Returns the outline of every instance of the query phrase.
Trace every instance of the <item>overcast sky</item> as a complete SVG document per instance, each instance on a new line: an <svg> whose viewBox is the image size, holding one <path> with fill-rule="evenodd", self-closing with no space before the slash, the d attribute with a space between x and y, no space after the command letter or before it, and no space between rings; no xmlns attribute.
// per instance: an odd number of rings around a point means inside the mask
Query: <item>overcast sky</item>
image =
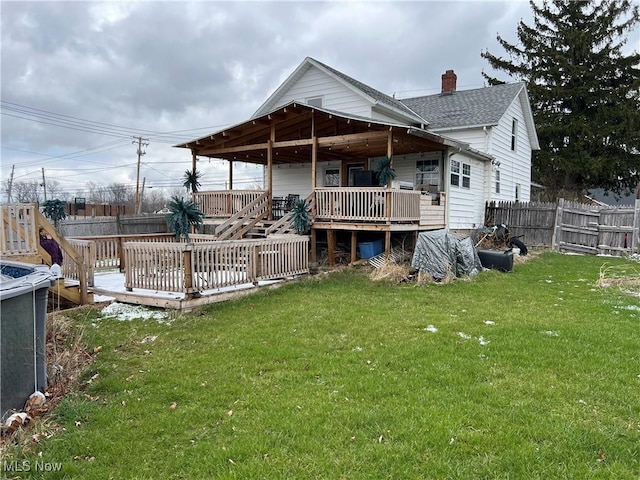
<svg viewBox="0 0 640 480"><path fill-rule="evenodd" d="M190 151L172 146L246 120L308 55L383 92L400 98L438 93L443 71L453 68L458 76L458 89L483 87L482 69L491 71L480 55L483 49L503 54L495 39L497 33L514 42L518 20L533 23L528 1L459 1L369 2L215 2L1 2L1 40L2 158L0 179L6 183L15 164L14 181L41 180L44 167L46 182L58 182L61 189L73 195L82 194L88 181L100 184L122 183L135 187L137 157L133 137L149 139L139 176L148 188L181 187L183 172L191 166ZM227 175L227 162L204 159L197 167L203 172L202 189L222 189ZM234 188L255 187L255 168L245 173L234 172Z"/></svg>

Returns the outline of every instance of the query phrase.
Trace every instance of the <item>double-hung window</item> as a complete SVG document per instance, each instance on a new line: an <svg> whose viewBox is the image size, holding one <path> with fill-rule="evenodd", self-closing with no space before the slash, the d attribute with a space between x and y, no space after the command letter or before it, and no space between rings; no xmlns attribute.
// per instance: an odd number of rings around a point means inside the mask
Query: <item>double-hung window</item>
<svg viewBox="0 0 640 480"><path fill-rule="evenodd" d="M463 188L470 188L471 170L471 165L466 163L462 163L455 160L451 160L451 165L450 184L453 186L460 186Z"/></svg>

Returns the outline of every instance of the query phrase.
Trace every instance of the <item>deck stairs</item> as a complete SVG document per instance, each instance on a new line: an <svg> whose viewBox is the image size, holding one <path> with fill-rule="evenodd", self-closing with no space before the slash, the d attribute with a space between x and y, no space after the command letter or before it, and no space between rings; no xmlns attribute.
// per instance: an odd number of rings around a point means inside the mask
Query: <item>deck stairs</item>
<svg viewBox="0 0 640 480"><path fill-rule="evenodd" d="M41 226L48 230L63 250L65 262L74 263L78 272L86 272L82 258L71 245L39 211L37 204L9 204L1 207L0 211L2 219L1 224L0 246L3 259L37 265L51 265L51 256L40 246L38 232ZM61 278L48 290L55 302L59 297L78 305L93 303L93 294L88 291L88 285L86 277L83 282L78 280ZM81 273L80 278L85 277Z"/></svg>

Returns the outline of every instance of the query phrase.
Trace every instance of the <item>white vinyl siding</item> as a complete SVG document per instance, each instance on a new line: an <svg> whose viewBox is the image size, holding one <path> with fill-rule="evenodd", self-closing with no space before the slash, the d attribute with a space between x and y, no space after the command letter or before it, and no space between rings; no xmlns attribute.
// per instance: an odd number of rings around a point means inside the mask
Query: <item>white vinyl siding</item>
<svg viewBox="0 0 640 480"><path fill-rule="evenodd" d="M272 108L273 109L283 106L293 101L297 101L303 103L307 103L307 99L316 98L322 95L322 108L339 111L346 113L367 117L371 115L371 104L364 98L342 83L321 71L316 68L311 68L303 74L299 80L292 85L290 89L283 94Z"/></svg>
<svg viewBox="0 0 640 480"><path fill-rule="evenodd" d="M483 224L484 218L484 214L485 198L483 193L485 180L483 173L483 168L484 162L465 156L461 154L453 155L452 160L457 160L460 164L460 183L463 184L463 175L464 169L463 165L468 165L470 170L471 175L467 177L469 184L469 188L457 187L450 187L447 199L449 214L449 228L454 229L467 230L477 228ZM449 177L452 172L448 171Z"/></svg>

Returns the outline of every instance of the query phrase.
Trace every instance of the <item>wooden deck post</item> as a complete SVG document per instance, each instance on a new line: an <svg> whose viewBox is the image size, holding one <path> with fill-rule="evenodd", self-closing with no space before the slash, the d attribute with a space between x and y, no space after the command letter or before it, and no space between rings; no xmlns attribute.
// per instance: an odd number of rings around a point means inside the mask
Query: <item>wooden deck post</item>
<svg viewBox="0 0 640 480"><path fill-rule="evenodd" d="M357 246L357 233L355 230L351 232L351 258L350 262L354 264L356 260Z"/></svg>
<svg viewBox="0 0 640 480"><path fill-rule="evenodd" d="M391 246L391 232L392 231L388 230L385 233L385 259L389 261L390 256Z"/></svg>
<svg viewBox="0 0 640 480"><path fill-rule="evenodd" d="M327 230L327 237L328 259L328 264L330 267L335 266L335 249L336 245L335 232L332 230Z"/></svg>
<svg viewBox="0 0 640 480"><path fill-rule="evenodd" d="M188 244L186 248L183 252L184 285L187 299L193 299L194 297L193 287L192 262L192 253L191 249Z"/></svg>
<svg viewBox="0 0 640 480"><path fill-rule="evenodd" d="M311 262L313 263L317 263L317 231L313 228L312 227L310 234L311 232Z"/></svg>

